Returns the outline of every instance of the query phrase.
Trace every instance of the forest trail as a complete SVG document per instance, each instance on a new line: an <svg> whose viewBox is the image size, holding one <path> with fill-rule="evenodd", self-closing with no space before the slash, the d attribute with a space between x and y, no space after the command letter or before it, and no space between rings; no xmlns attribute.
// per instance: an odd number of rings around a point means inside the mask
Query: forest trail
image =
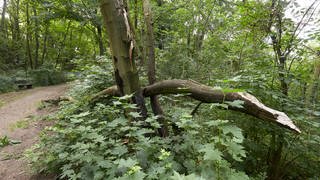
<svg viewBox="0 0 320 180"><path fill-rule="evenodd" d="M0 94L0 138L7 136L11 140L22 142L14 145L9 145L2 148L0 146L0 180L18 180L43 179L38 177L32 176L23 155L24 152L38 141L38 136L43 128L53 123L46 121L39 121L40 118L53 112L56 109L52 108L39 110L39 107L42 100L53 99L62 95L66 92L68 85L64 84L60 85L45 87L41 87L28 90L4 94Z"/></svg>

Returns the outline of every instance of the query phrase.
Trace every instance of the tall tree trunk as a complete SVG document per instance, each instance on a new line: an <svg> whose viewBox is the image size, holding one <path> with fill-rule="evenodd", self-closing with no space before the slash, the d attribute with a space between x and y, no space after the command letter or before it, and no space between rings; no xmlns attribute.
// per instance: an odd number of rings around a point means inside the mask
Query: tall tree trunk
<svg viewBox="0 0 320 180"><path fill-rule="evenodd" d="M34 68L33 63L31 49L30 45L31 37L30 29L31 27L29 11L29 1L27 1L26 8L26 17L27 25L26 30L27 28L26 39L26 47L27 55L30 67L32 69Z"/></svg>
<svg viewBox="0 0 320 180"><path fill-rule="evenodd" d="M276 134L272 134L272 138L270 146L270 155L268 161L267 180L278 180L282 179L283 174L285 174L284 171L286 170L282 165L284 164L282 164L285 159L283 159L282 154L283 156L283 152L284 144L283 146L284 139L283 135Z"/></svg>
<svg viewBox="0 0 320 180"><path fill-rule="evenodd" d="M39 23L37 17L37 10L34 4L33 9L33 11L35 19L35 28L34 32L35 40L35 48L34 61L34 65L35 69L37 69L39 65L39 49L40 45L39 40Z"/></svg>
<svg viewBox="0 0 320 180"><path fill-rule="evenodd" d="M283 56L282 55L279 59L278 72L279 70L279 78L281 89L282 94L285 94L283 95L288 96L288 93L289 85L286 78L287 78L285 66L286 60L287 58Z"/></svg>
<svg viewBox="0 0 320 180"><path fill-rule="evenodd" d="M64 49L67 36L69 34L69 30L71 25L71 20L69 20L66 30L64 34L63 39L59 46L58 51L58 53L56 59L55 67L57 67L60 62L60 57L63 49Z"/></svg>
<svg viewBox="0 0 320 180"><path fill-rule="evenodd" d="M106 51L104 46L102 34L102 27L101 25L97 25L96 27L97 31L97 35L99 47L99 52L100 56L101 56L105 55L105 51Z"/></svg>
<svg viewBox="0 0 320 180"><path fill-rule="evenodd" d="M101 11L105 22L105 26L109 35L110 44L112 52L116 83L121 95L131 94L134 93L133 101L137 104L140 109L142 116L146 117L147 114L145 106L144 99L140 90L139 78L134 59L134 42L132 29L130 25L128 15L127 8L122 0L101 0L100 3Z"/></svg>
<svg viewBox="0 0 320 180"><path fill-rule="evenodd" d="M312 83L310 83L309 91L308 95L309 94L307 103L309 107L317 103L318 94L319 88L320 72L320 60L319 62L315 62L313 75L312 79Z"/></svg>
<svg viewBox="0 0 320 180"><path fill-rule="evenodd" d="M156 77L155 56L155 49L154 42L155 42L154 38L152 22L152 14L149 0L143 0L143 5L144 17L147 29L147 40L146 45L147 43L148 57L148 80L150 85L155 83L156 81ZM168 136L168 129L163 116L163 111L160 104L157 96L151 96L150 98L151 102L151 106L154 113L154 114L160 116L159 120L162 126L159 130L160 136L164 137Z"/></svg>
<svg viewBox="0 0 320 180"><path fill-rule="evenodd" d="M12 32L14 48L14 60L16 64L19 64L20 62L20 52L22 48L22 42L20 42L20 27L19 23L20 21L19 17L20 9L20 0L16 0L15 2L14 0L10 3L13 4L15 12L12 15L13 19ZM25 63L26 68L27 68L27 63ZM25 62L28 60L26 58L26 60Z"/></svg>
<svg viewBox="0 0 320 180"><path fill-rule="evenodd" d="M134 0L134 28L137 29L138 27L138 0Z"/></svg>
<svg viewBox="0 0 320 180"><path fill-rule="evenodd" d="M3 33L3 35L6 35L5 28L6 30L5 23L5 17L7 5L7 0L3 0L2 12L1 16L0 29L0 33Z"/></svg>
<svg viewBox="0 0 320 180"><path fill-rule="evenodd" d="M43 46L41 60L41 65L43 65L45 57L46 57L47 49L47 44L49 29L49 23L46 23L45 27L45 31L43 39Z"/></svg>

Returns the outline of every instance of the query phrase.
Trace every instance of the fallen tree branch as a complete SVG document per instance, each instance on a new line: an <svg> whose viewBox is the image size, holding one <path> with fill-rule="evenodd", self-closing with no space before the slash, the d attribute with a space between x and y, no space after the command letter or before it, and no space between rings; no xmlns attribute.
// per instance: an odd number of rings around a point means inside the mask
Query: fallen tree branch
<svg viewBox="0 0 320 180"><path fill-rule="evenodd" d="M204 103L223 103L227 101L232 101L239 100L243 101L242 108L237 106L229 106L228 108L232 110L239 111L251 115L263 120L272 122L277 124L281 126L299 133L301 132L299 129L285 113L275 110L266 106L262 103L256 98L252 95L244 92L224 92L220 89L216 89L199 83L191 80L179 80L164 80L142 88L143 93L144 97L148 97L156 95L173 94L186 94L194 99L198 100ZM95 99L102 95L115 95L119 94L116 85L99 93L94 96Z"/></svg>
<svg viewBox="0 0 320 180"><path fill-rule="evenodd" d="M60 97L53 99L42 100L42 102L52 104L56 106L58 106L60 102L64 101L75 102L75 101L72 97L68 96L60 96Z"/></svg>

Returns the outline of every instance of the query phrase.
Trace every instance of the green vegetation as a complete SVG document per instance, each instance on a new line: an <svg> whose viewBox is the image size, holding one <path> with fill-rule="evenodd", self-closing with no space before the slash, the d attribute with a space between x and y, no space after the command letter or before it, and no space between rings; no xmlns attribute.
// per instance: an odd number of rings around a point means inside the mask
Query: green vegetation
<svg viewBox="0 0 320 180"><path fill-rule="evenodd" d="M19 144L21 143L21 141L13 140L8 138L8 136L2 136L4 137L0 137L0 148L10 145Z"/></svg>
<svg viewBox="0 0 320 180"><path fill-rule="evenodd" d="M55 173L62 179L264 179L272 180L285 179L319 179L320 109L319 97L320 67L320 25L320 1L315 0L305 6L294 0L237 1L231 0L156 0L128 1L124 0L56 1L4 0L0 22L0 92L15 90L15 79L31 79L35 85L43 86L73 80L75 85L68 94L69 101L61 101L59 111L51 118L57 123L42 134L41 142L26 152L36 172Z"/></svg>
<svg viewBox="0 0 320 180"><path fill-rule="evenodd" d="M18 121L13 124L11 124L9 128L11 130L9 131L14 131L16 129L26 129L31 125L29 124L37 120L37 117L30 116L32 117L28 117Z"/></svg>

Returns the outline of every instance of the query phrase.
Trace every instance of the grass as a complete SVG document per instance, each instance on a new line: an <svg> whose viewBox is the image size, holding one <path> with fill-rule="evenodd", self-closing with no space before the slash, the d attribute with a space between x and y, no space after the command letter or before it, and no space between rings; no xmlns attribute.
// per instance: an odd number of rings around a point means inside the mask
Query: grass
<svg viewBox="0 0 320 180"><path fill-rule="evenodd" d="M22 155L20 154L4 153L0 153L0 161L3 161L13 159L18 159L22 157Z"/></svg>
<svg viewBox="0 0 320 180"><path fill-rule="evenodd" d="M10 124L9 128L11 132L12 131L13 131L17 129L27 129L30 125L33 122L37 120L38 119L34 116L30 116L22 120L20 120L13 124Z"/></svg>
<svg viewBox="0 0 320 180"><path fill-rule="evenodd" d="M8 139L10 138L7 136L2 136L4 137L0 137L0 148L10 145L16 144L20 144L22 142L20 141Z"/></svg>

